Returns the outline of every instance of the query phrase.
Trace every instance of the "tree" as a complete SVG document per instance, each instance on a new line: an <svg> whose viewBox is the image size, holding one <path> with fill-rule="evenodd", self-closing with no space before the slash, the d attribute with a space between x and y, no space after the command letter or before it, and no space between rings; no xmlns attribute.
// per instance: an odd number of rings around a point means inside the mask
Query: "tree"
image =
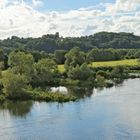
<svg viewBox="0 0 140 140"><path fill-rule="evenodd" d="M4 61L4 57L5 59L4 53L2 49L0 49L0 61Z"/></svg>
<svg viewBox="0 0 140 140"><path fill-rule="evenodd" d="M0 80L2 78L2 74L3 64L4 63L0 62ZM3 95L2 90L3 87L1 81L0 82L0 95Z"/></svg>
<svg viewBox="0 0 140 140"><path fill-rule="evenodd" d="M57 63L60 64L64 64L66 57L65 59L65 54L68 52L64 50L56 50L54 54L54 56L56 60Z"/></svg>
<svg viewBox="0 0 140 140"><path fill-rule="evenodd" d="M116 60L120 59L119 53L114 49L99 49L95 48L97 49L92 49L87 55L87 60L88 62L97 61L107 61Z"/></svg>
<svg viewBox="0 0 140 140"><path fill-rule="evenodd" d="M65 68L68 72L70 66L71 67L76 67L77 65L81 65L86 61L86 57L84 53L85 52L80 51L80 48L76 47L75 47L69 51L66 55Z"/></svg>
<svg viewBox="0 0 140 140"><path fill-rule="evenodd" d="M25 49L32 50L44 51L48 53L52 53L56 50L69 50L76 46L80 47L81 50L86 52L95 48L95 45L98 48L113 48L118 49L125 48L130 49L135 48L140 48L140 37L138 36L136 36L132 33L122 33L104 32L100 32L93 35L88 36L76 37L66 37L64 38L59 36L59 33L54 34L44 35L42 37L36 38L21 38L13 36L12 38L5 39L0 41L0 47L3 48L8 51L11 49L24 48L21 50L27 50Z"/></svg>
<svg viewBox="0 0 140 140"><path fill-rule="evenodd" d="M35 70L35 74L33 78L34 79L34 83L45 84L51 81L55 80L55 78L58 72L57 66L55 62L51 59L42 59L40 60L36 63L34 65Z"/></svg>
<svg viewBox="0 0 140 140"><path fill-rule="evenodd" d="M107 72L102 70L98 70L100 71L97 71L96 76L100 75L101 76L105 78L108 78L109 76Z"/></svg>
<svg viewBox="0 0 140 140"><path fill-rule="evenodd" d="M69 71L68 72L68 77L75 80L86 80L90 77L92 73L90 69L87 65L88 64L84 63L80 66L80 65L75 66L77 67L70 67Z"/></svg>
<svg viewBox="0 0 140 140"><path fill-rule="evenodd" d="M96 78L97 82L97 86L102 87L106 86L106 81L104 77L99 75L97 75Z"/></svg>
<svg viewBox="0 0 140 140"><path fill-rule="evenodd" d="M33 65L34 61L33 56L29 53L26 54L25 52L19 52L21 51L17 52L14 51L10 53L9 56L8 63L11 68L11 71L12 69L13 73L23 75L25 75L28 80L30 81L32 77L33 73Z"/></svg>
<svg viewBox="0 0 140 140"><path fill-rule="evenodd" d="M25 76L18 74L14 74L12 71L8 70L6 71L2 74L2 78L1 80L3 87L3 91L7 96L14 97L21 97L25 88L27 87L27 78L26 80Z"/></svg>
<svg viewBox="0 0 140 140"><path fill-rule="evenodd" d="M121 66L117 66L112 70L111 75L113 78L120 78L121 79L128 75L128 72L127 72L125 67Z"/></svg>
<svg viewBox="0 0 140 140"><path fill-rule="evenodd" d="M139 50L135 53L134 57L135 55L135 58L140 58L140 50Z"/></svg>

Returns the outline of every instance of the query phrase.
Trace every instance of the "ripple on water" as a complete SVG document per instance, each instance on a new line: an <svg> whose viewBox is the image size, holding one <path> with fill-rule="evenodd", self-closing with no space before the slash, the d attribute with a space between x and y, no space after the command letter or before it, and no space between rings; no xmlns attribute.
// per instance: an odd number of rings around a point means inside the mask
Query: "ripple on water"
<svg viewBox="0 0 140 140"><path fill-rule="evenodd" d="M23 104L17 103L15 106L15 101L8 106L0 107L0 140L47 140L94 140L94 139L101 140L140 140L140 108L139 110L140 102L140 79L132 79L124 82L121 86L108 89L104 89L100 90L96 89L90 94L86 92L86 96L82 95L82 99L76 102L71 102L62 104L56 103L35 102L32 104L27 102ZM80 95L81 89L78 94Z"/></svg>

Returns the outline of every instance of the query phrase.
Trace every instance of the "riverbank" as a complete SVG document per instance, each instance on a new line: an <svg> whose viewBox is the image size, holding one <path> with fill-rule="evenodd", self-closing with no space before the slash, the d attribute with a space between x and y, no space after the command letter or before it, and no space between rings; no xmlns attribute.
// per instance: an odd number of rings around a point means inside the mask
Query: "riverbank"
<svg viewBox="0 0 140 140"><path fill-rule="evenodd" d="M64 102L75 101L78 99L75 96L63 94L58 92L53 93L49 92L46 92L34 90L30 91L32 90L28 91L30 90L22 92L20 95L11 96L8 96L0 95L0 101L11 100L21 101L24 100L24 101L29 100L39 101L54 102Z"/></svg>
<svg viewBox="0 0 140 140"><path fill-rule="evenodd" d="M7 96L3 94L0 95L0 102L7 101L5 100L18 101L25 101L29 100L36 101L55 102L61 102L59 103L66 102L74 101L78 100L76 93L75 95L68 94L64 94L60 91L53 92L49 91L41 90L40 88L38 89L30 89L26 90L24 89L20 94L16 94L11 96ZM129 79L133 79L140 78L139 75L135 75L135 73L124 79L113 79L113 81L109 80L105 81L106 80L101 78L100 81L97 81L97 80L92 83L92 81L80 81L76 80L66 79L62 81L61 82L61 86L72 87L79 87L87 89L100 88L110 88L117 85L121 83L123 83L123 81ZM58 87L60 86L58 85L57 85Z"/></svg>

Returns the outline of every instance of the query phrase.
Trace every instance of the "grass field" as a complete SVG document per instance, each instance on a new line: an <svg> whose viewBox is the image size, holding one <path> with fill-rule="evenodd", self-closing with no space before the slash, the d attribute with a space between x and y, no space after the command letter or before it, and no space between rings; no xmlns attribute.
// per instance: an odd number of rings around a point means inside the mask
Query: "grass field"
<svg viewBox="0 0 140 140"><path fill-rule="evenodd" d="M137 66L139 62L138 61L137 59L130 59L128 60L124 60L114 61L100 62L94 62L90 65L93 67L109 67L122 66Z"/></svg>
<svg viewBox="0 0 140 140"><path fill-rule="evenodd" d="M130 60L126 60L112 61L98 62L93 62L88 66L92 67L96 67L94 68L99 67L108 67L123 66L137 66L139 63L137 59L128 59ZM60 72L64 72L65 70L64 65L58 65L58 68Z"/></svg>
<svg viewBox="0 0 140 140"><path fill-rule="evenodd" d="M63 63L62 65L58 65L58 69L62 74L65 70Z"/></svg>

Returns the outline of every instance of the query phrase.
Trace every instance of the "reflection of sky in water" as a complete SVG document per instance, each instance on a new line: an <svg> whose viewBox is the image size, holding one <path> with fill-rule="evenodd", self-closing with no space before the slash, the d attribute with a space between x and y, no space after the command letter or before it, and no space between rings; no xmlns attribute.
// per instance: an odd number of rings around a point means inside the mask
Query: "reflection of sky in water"
<svg viewBox="0 0 140 140"><path fill-rule="evenodd" d="M94 90L91 98L86 98L85 100L81 100L77 102L72 102L63 104L53 103L44 103L35 102L31 109L30 113L29 113L23 118L11 115L5 110L0 110L0 139L4 140L8 140L9 137L13 138L22 140L26 139L33 140L31 139L39 140L37 139L46 140L91 140L95 139L100 140L135 140L140 139L140 108L139 110L140 104L140 79L136 79L130 80L124 82L123 86L100 90Z"/></svg>
<svg viewBox="0 0 140 140"><path fill-rule="evenodd" d="M68 92L68 89L65 87L62 86L58 87L51 87L50 91L51 89L51 92L59 92L65 94L69 93Z"/></svg>

